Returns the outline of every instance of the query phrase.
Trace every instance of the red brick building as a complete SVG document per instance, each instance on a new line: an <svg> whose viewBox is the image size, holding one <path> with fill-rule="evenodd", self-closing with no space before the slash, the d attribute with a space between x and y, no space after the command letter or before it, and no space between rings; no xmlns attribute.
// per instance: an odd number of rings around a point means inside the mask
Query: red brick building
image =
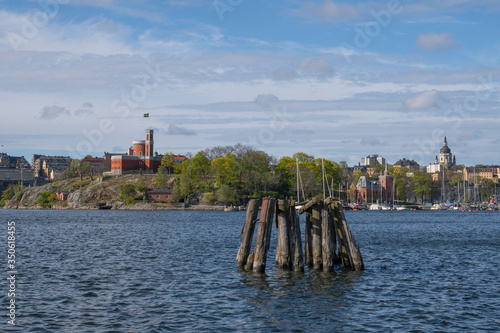
<svg viewBox="0 0 500 333"><path fill-rule="evenodd" d="M153 189L155 190L151 190L147 191L147 196L150 201L168 202L172 201L173 197L171 189Z"/></svg>
<svg viewBox="0 0 500 333"><path fill-rule="evenodd" d="M158 168L160 167L163 155L158 155L158 153L154 153L154 131L150 129L146 129L146 140L136 140L132 142L132 147L127 154L113 154L105 153L105 159L109 157L111 161L111 174L121 174L128 171L142 171L157 172ZM174 155L174 161L180 163L187 158L183 155Z"/></svg>
<svg viewBox="0 0 500 333"><path fill-rule="evenodd" d="M364 202L380 202L378 203L388 202L392 201L393 193L393 187L394 181L393 176L390 175L386 164L386 168L383 176L379 176L379 180L368 180L365 176L361 176L358 181L354 193L354 200Z"/></svg>

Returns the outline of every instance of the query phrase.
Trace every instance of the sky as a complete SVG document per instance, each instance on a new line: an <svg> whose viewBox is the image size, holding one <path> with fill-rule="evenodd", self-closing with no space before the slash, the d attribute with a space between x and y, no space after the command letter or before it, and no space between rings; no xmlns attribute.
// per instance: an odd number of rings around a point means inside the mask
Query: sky
<svg viewBox="0 0 500 333"><path fill-rule="evenodd" d="M365 155L378 154L392 164L402 158L413 159L423 166L433 163L445 136L458 164L500 164L499 98L500 94L500 3L496 0L392 0L388 1L278 0L121 0L0 0L0 150L14 156L25 156L30 160L33 153L69 156L80 159L86 155L102 156L104 152L125 153L134 140L144 140L147 127L155 130L155 149L160 153L193 154L208 147L246 144L280 158L300 152L356 166Z"/></svg>

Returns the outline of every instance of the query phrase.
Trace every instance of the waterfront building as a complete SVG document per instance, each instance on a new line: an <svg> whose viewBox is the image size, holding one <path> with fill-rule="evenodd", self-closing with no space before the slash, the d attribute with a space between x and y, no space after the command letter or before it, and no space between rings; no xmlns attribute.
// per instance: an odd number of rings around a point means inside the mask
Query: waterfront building
<svg viewBox="0 0 500 333"><path fill-rule="evenodd" d="M127 154L113 154L105 153L104 160L109 156L111 160L111 169L110 174L117 175L129 172L133 172L142 171L152 173L157 172L158 168L160 167L163 156L154 151L154 131L151 129L146 129L146 140L134 140L132 143L132 147L129 149ZM180 163L187 159L185 155L174 155L173 157L175 162Z"/></svg>
<svg viewBox="0 0 500 333"><path fill-rule="evenodd" d="M370 166L372 163L377 162L382 165L386 164L386 162L385 158L376 154L372 154L365 157L361 158L361 162L360 165L363 166Z"/></svg>
<svg viewBox="0 0 500 333"><path fill-rule="evenodd" d="M437 155L436 157L436 163L437 161L447 169L455 165L456 165L456 160L455 156L451 153L451 149L448 146L446 135L445 134L443 145L441 149L440 148L439 159L439 161Z"/></svg>
<svg viewBox="0 0 500 333"><path fill-rule="evenodd" d="M392 201L393 193L393 186L394 180L392 175L389 175L388 167L386 163L385 175L379 176L378 180L370 180L365 176L361 176L358 181L355 188L354 197L354 201L371 202L388 202Z"/></svg>
<svg viewBox="0 0 500 333"><path fill-rule="evenodd" d="M420 170L420 166L417 162L413 160L409 160L405 158L403 158L396 162L393 166L395 168L400 168L404 167L408 169L411 172L418 171Z"/></svg>

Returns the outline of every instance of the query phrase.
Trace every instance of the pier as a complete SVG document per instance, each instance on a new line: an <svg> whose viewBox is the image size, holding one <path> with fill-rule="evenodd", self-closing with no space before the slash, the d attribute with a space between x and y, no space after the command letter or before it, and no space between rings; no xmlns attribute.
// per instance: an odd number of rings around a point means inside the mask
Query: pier
<svg viewBox="0 0 500 333"><path fill-rule="evenodd" d="M262 199L252 199L249 203L245 220L241 234L241 244L237 256L237 265L242 269L264 274L269 250L273 221L278 233L275 259L277 267L284 270L303 272L305 266L313 270L321 270L327 272L333 272L336 265L354 271L364 271L364 263L361 253L349 228L340 202L329 198L322 200L315 198L306 203L298 209L295 201L290 199L280 199L264 198ZM306 213L304 236L303 243L299 219L299 215ZM256 242L254 250L251 254L251 247L257 222L259 222Z"/></svg>

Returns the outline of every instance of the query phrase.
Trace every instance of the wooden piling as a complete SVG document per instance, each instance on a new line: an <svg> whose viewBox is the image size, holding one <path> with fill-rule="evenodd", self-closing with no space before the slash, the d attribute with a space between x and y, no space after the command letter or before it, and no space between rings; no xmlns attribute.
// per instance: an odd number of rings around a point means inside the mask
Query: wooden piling
<svg viewBox="0 0 500 333"><path fill-rule="evenodd" d="M278 233L278 238L276 252L276 263L279 268L286 269L292 269L292 239L291 235L292 231L291 221L289 221L289 208L290 206L288 200L278 200L278 204L276 206L276 213Z"/></svg>
<svg viewBox="0 0 500 333"><path fill-rule="evenodd" d="M263 273L265 272L267 256L270 244L270 239L272 228L272 224L275 206L275 199L269 198L262 199L261 211L259 221L258 233L255 247L253 255L253 271L256 272Z"/></svg>
<svg viewBox="0 0 500 333"><path fill-rule="evenodd" d="M321 209L321 204L317 204L311 207L312 213L311 219L312 231L312 249L313 265L313 269L317 270L321 270L323 265L322 258L322 232Z"/></svg>
<svg viewBox="0 0 500 333"><path fill-rule="evenodd" d="M305 264L310 267L314 266L313 265L312 244L312 213L310 210L306 212L305 235Z"/></svg>
<svg viewBox="0 0 500 333"><path fill-rule="evenodd" d="M364 270L364 262L361 253L349 228L347 224L343 210L339 206L339 210L342 223L344 225L345 231L346 240L349 245L350 256L351 258L351 264L354 271L360 271Z"/></svg>
<svg viewBox="0 0 500 333"><path fill-rule="evenodd" d="M335 241L334 243L335 233L331 214L331 210L327 205L323 206L321 211L322 229L322 257L323 271L332 272L334 267L334 263Z"/></svg>
<svg viewBox="0 0 500 333"><path fill-rule="evenodd" d="M364 270L364 263L360 252L349 228L346 221L344 213L339 202L337 201L332 204L334 212L334 227L335 227L339 245L339 249L340 255L342 262L346 268L353 270L358 271Z"/></svg>
<svg viewBox="0 0 500 333"><path fill-rule="evenodd" d="M293 219L294 229L293 231L295 243L294 245L293 262L293 270L296 272L304 272L304 258L302 244L301 236L300 223L298 214L295 209L295 204L290 207L291 211L291 215Z"/></svg>
<svg viewBox="0 0 500 333"><path fill-rule="evenodd" d="M241 243L240 248L237 255L237 265L242 268L246 265L250 252L256 223L259 210L260 200L252 199L248 204L245 221L241 234Z"/></svg>

